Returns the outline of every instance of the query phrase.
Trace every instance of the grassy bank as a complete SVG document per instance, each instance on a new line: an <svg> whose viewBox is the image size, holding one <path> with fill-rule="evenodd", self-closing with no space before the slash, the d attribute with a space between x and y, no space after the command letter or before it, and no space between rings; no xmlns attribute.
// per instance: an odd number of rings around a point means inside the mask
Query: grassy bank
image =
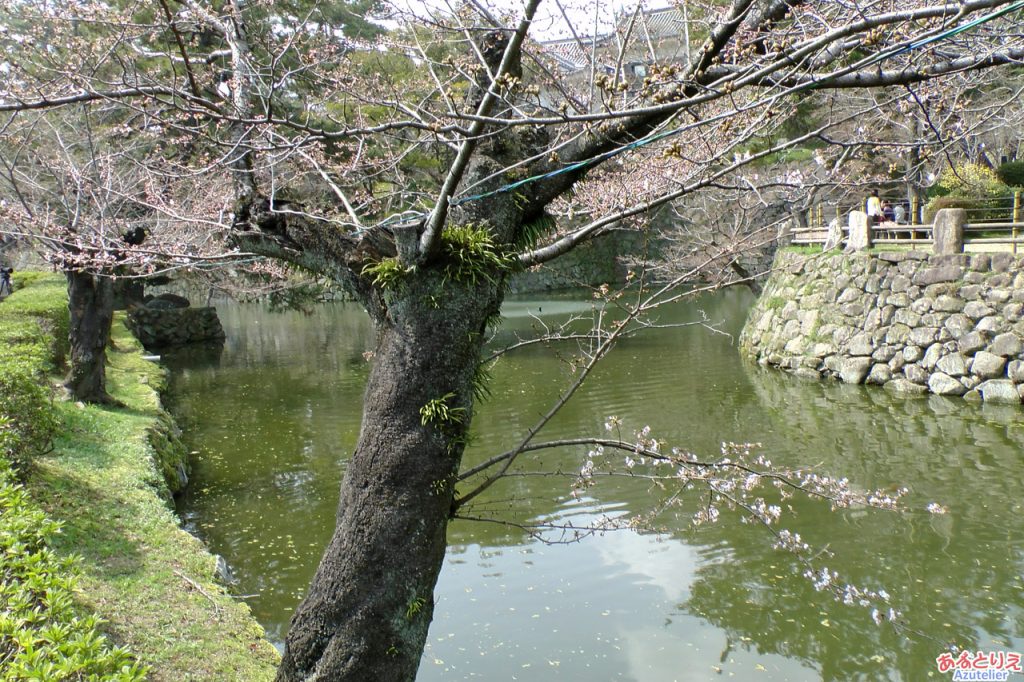
<svg viewBox="0 0 1024 682"><path fill-rule="evenodd" d="M125 650L114 646L98 632L99 623L74 603L79 586L75 558L52 550L59 525L46 516L22 483L37 457L50 449L58 421L57 410L47 386L47 377L59 364L65 348L57 339L66 338L66 304L60 279L32 276L18 279L25 288L0 304L0 680L67 680L90 679L133 681L143 679L144 671Z"/></svg>
<svg viewBox="0 0 1024 682"><path fill-rule="evenodd" d="M53 556L72 582L75 610L102 618L96 629L106 635L111 665L96 672L104 679L131 679L111 676L132 674L125 652L110 645L124 646L147 669L148 680L263 680L272 678L278 656L245 606L233 600L214 580L215 560L196 539L181 529L166 502L167 492L160 457L151 444L167 441L158 435L166 421L157 393L164 379L162 369L141 359L140 348L119 321L114 322L114 347L108 354L109 391L127 406L116 410L56 400L51 403L52 431L50 452L35 452L22 469L27 499L62 527L46 540ZM0 306L0 327L18 307L19 291ZM59 365L60 347L49 344L47 367ZM36 298L45 298L46 280L39 280ZM60 320L43 325L49 332L59 328ZM67 570L66 558L76 556L74 570ZM25 288L25 300L36 286ZM62 679L52 675L33 679Z"/></svg>

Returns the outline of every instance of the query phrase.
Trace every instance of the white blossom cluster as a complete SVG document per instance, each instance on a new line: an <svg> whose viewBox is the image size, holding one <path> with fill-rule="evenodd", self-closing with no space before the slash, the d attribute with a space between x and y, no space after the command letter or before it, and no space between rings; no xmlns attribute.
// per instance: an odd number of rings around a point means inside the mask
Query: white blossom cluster
<svg viewBox="0 0 1024 682"><path fill-rule="evenodd" d="M873 589L845 582L838 572L819 563L819 558L832 555L825 550L815 548L790 528L778 528L786 513L794 510L786 501L798 494L827 504L833 512L860 506L898 512L909 491L905 487L883 490L860 490L848 478L830 476L811 470L776 467L759 449L760 444L724 442L716 459L706 460L675 447L668 447L654 436L650 426L642 426L629 440L595 439L595 445L587 452L573 485L572 496L595 484L595 475L626 476L646 482L665 499L660 508L694 506L688 514L694 527L715 523L735 514L742 523L760 524L774 537L773 548L791 553L804 565L803 575L811 581L816 590L830 592L840 603L871 609L871 617L877 623L897 621L902 614L889 605L890 595L883 589ZM619 517L602 522L596 532L619 528L645 528L656 513L645 516ZM625 429L622 418L610 415L604 422L605 432L620 436ZM932 501L926 510L934 514L947 513L946 508Z"/></svg>

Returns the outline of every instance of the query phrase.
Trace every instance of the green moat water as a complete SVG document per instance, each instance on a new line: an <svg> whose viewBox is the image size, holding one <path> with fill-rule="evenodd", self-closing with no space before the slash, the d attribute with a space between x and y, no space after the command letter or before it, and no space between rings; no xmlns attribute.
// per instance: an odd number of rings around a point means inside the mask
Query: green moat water
<svg viewBox="0 0 1024 682"><path fill-rule="evenodd" d="M601 433L606 416L618 415L629 429L650 425L655 436L692 453L715 455L722 441L757 442L774 463L812 465L866 488L908 485L911 514L855 510L830 514L825 505L798 501L796 518L786 525L835 554L826 562L855 584L888 590L907 627L876 626L865 609L837 604L829 594L815 591L791 556L771 549L768 534L725 515L718 524L691 529L687 516L702 502L695 497L662 534L619 531L567 545L546 545L506 526L456 521L437 591L438 603L419 680L720 680L927 680L944 643L954 641L970 649L1024 651L1024 410L935 397L903 400L878 389L810 382L741 361L734 342L752 297L732 290L664 311L662 322L698 321L701 309L731 337L696 326L657 331L624 341L547 430L544 439ZM280 643L332 529L339 482L358 434L362 388L369 369L363 353L374 346L370 322L355 305L331 304L303 313L274 314L251 304L218 307L229 341L221 354L173 358L175 410L196 452L192 485L179 510L188 526L229 562L237 579L231 591L244 596L273 641ZM494 369L493 397L479 409L473 428L478 437L464 460L470 465L513 445L555 398L570 376L554 350L537 345L506 356ZM481 507L518 521L643 511L651 491L629 480L604 483L573 501L569 478L527 476L494 487ZM507 304L498 342L590 308L590 300L581 298L514 299ZM544 470L578 471L581 450L544 453ZM932 500L949 507L943 516L923 512Z"/></svg>

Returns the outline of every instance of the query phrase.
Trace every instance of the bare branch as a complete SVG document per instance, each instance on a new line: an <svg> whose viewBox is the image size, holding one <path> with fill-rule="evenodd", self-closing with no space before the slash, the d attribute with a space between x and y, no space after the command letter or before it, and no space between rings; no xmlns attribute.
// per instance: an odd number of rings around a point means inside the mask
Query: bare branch
<svg viewBox="0 0 1024 682"><path fill-rule="evenodd" d="M447 216L451 198L467 167L484 127L483 122L474 122L470 129L442 186L435 207L427 221L419 245L419 259L431 259L438 248L441 231ZM486 116L498 98L498 93L503 83L503 79L520 57L520 50L541 0L529 0L524 12L524 16L504 51L500 62L477 109L477 116Z"/></svg>

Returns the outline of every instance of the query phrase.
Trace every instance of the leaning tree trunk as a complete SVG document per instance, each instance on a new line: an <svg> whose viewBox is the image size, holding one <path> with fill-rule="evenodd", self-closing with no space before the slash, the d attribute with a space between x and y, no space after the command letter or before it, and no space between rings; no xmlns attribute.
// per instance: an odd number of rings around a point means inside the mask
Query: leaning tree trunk
<svg viewBox="0 0 1024 682"><path fill-rule="evenodd" d="M403 282L387 293L387 315L381 323L373 367L366 391L360 438L342 483L336 528L304 601L292 619L278 681L310 680L396 682L415 679L434 608L433 592L446 551L446 529L452 506L454 479L459 467L471 415L474 378L488 318L500 308L501 284L483 278L471 283L449 280L436 268L419 268L406 274Z"/></svg>
<svg viewBox="0 0 1024 682"><path fill-rule="evenodd" d="M70 321L69 335L70 351L70 370L65 384L74 399L94 403L110 403L115 402L106 391L105 376L105 352L109 341L113 314L113 287L110 278L81 272L67 271Z"/></svg>

